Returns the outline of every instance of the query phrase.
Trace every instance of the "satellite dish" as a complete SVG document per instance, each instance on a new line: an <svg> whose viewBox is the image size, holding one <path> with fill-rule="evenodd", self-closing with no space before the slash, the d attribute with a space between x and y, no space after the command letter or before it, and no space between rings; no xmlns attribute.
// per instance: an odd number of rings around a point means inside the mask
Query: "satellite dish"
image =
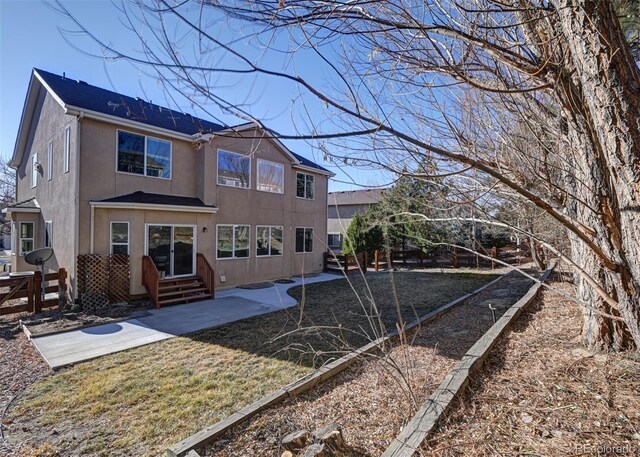
<svg viewBox="0 0 640 457"><path fill-rule="evenodd" d="M42 275L41 288L41 295L44 300L46 290L45 271L44 265L52 256L54 252L52 248L42 248L30 252L25 255L25 261L29 264L33 265L40 266Z"/></svg>
<svg viewBox="0 0 640 457"><path fill-rule="evenodd" d="M24 260L29 264L39 266L43 266L45 262L51 258L53 254L53 248L42 248L35 250L31 251L25 255Z"/></svg>

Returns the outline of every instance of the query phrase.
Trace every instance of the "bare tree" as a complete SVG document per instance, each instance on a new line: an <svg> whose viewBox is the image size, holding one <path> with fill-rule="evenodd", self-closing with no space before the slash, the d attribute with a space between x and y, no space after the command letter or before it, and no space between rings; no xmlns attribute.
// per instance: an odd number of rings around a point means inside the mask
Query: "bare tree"
<svg viewBox="0 0 640 457"><path fill-rule="evenodd" d="M161 0L121 7L127 25L140 38L143 54L124 54L82 27L101 47L107 58L125 58L152 71L172 90L178 90L203 109L214 104L241 117L253 119L249 107L233 105L216 94L217 75L257 75L289 81L299 93L300 112L308 114L295 132L279 136L329 143L339 139L346 153L326 155L337 162L376 167L399 174L426 160L437 165L439 175L456 176L462 188L472 195L525 199L564 227L571 242L571 261L584 311L584 342L592 348L620 350L640 346L640 74L633 52L633 32L622 26L615 9L624 10L628 20L630 2L597 0L531 0L315 1L266 0L178 2ZM278 68L237 48L238 40L221 41L215 32L224 14L233 24L242 23L254 47L317 56L315 61L328 75L328 83L315 85L294 71ZM322 114L307 105L320 102Z"/></svg>

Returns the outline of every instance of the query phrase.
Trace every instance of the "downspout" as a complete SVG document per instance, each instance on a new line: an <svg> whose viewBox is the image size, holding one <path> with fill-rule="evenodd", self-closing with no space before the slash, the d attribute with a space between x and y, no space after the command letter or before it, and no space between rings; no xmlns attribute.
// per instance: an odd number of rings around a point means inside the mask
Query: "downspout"
<svg viewBox="0 0 640 457"><path fill-rule="evenodd" d="M84 112L81 110L77 116L76 145L75 151L76 155L75 166L75 193L74 204L75 208L74 247L74 262L77 262L77 257L79 253L80 215L80 197L79 193L80 189L80 160L81 124L82 120L84 117ZM78 296L77 283L77 271L76 264L74 264L73 271L74 273L72 278L73 300L77 300Z"/></svg>

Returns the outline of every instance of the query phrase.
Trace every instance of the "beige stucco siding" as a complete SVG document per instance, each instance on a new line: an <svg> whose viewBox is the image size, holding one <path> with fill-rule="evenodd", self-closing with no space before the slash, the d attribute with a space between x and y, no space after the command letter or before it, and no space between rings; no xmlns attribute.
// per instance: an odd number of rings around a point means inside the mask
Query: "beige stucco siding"
<svg viewBox="0 0 640 457"><path fill-rule="evenodd" d="M54 256L47 265L51 269L62 267L68 270L73 293L75 286L75 263L76 201L75 197L76 181L76 147L78 131L78 124L76 118L65 114L61 106L43 89L39 96L22 160L17 169L17 201L22 201L35 196L41 208L41 214L27 213L13 213L13 220L32 220L36 223L34 227L36 237L35 249L44 247L44 221L51 221L53 226L53 240ZM38 153L38 161L42 166L39 173L36 188L31 188L31 167L32 155ZM65 128L70 127L70 161L69 172L64 172ZM33 270L33 266L27 265L21 257L14 252L11 266L14 271ZM48 143L53 141L53 163L48 162ZM52 167L52 179L48 180L48 167ZM19 243L19 236L15 242Z"/></svg>

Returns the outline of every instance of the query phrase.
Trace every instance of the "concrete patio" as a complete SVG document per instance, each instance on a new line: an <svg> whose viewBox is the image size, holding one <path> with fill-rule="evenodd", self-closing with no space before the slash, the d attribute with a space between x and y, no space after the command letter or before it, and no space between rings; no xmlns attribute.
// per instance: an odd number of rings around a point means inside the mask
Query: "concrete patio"
<svg viewBox="0 0 640 457"><path fill-rule="evenodd" d="M32 338L33 343L43 357L52 368L57 368L182 335L294 306L297 301L286 292L290 288L303 284L302 278L290 278L296 282L289 284L276 284L272 287L261 289L246 289L234 288L218 291L215 299L164 308L157 310L151 310L138 318L46 336ZM305 278L304 284L328 281L342 278L342 276L323 273L315 277Z"/></svg>

